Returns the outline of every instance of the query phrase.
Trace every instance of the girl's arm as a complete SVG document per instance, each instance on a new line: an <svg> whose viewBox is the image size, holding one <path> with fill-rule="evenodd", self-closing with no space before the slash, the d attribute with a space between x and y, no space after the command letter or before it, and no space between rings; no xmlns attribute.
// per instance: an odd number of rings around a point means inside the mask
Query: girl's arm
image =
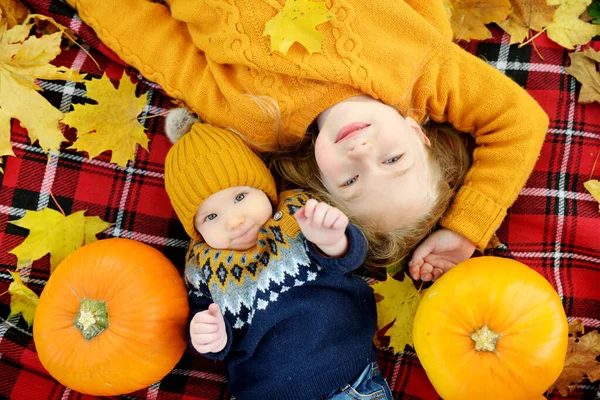
<svg viewBox="0 0 600 400"><path fill-rule="evenodd" d="M110 0L67 0L70 5L76 9L83 20L92 27L102 41L126 62L141 72L144 77L157 83L171 96L179 99L191 106L220 97L214 79L207 65L206 57L194 44L188 31L186 24L173 18L166 6L146 0L128 0L124 1ZM197 114L201 111L194 109Z"/></svg>
<svg viewBox="0 0 600 400"><path fill-rule="evenodd" d="M475 138L476 146L473 155L473 163L447 214L442 218L441 225L460 234L475 244L480 251L484 250L491 237L502 221L531 173L541 150L549 123L548 117L536 101L513 81L494 68L450 42L437 50L443 53L442 61L428 65L416 85L413 107L428 111L429 117L438 122L449 122L460 131L469 133Z"/></svg>

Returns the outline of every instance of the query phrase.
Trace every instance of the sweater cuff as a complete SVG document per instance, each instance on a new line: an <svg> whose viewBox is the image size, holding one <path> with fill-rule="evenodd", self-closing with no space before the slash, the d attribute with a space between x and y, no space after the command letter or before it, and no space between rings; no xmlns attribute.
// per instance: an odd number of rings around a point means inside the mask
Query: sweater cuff
<svg viewBox="0 0 600 400"><path fill-rule="evenodd" d="M347 227L345 233L348 239L348 251L343 257L328 257L322 254L312 243L307 240L307 247L309 252L309 256L313 259L324 269L326 273L339 273L343 274L351 272L361 266L365 260L367 252L367 242L365 236L357 227L350 223Z"/></svg>
<svg viewBox="0 0 600 400"><path fill-rule="evenodd" d="M449 210L441 221L441 226L460 234L475 244L478 250L483 253L492 236L507 214L507 209L498 204L488 197L469 186L462 186L453 201Z"/></svg>

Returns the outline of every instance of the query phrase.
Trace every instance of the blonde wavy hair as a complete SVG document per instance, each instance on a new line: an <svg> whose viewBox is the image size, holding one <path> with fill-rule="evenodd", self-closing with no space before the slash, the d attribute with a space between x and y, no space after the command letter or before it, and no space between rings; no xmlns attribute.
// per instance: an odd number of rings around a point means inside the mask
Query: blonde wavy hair
<svg viewBox="0 0 600 400"><path fill-rule="evenodd" d="M339 208L348 215L350 219L366 236L368 243L367 265L374 267L381 267L400 262L427 236L432 232L440 219L448 209L471 164L471 146L468 142L469 135L462 134L447 124L438 124L431 122L422 128L431 141L431 147L426 147L432 167L432 185L431 192L434 196L431 209L410 227L387 232L377 231L369 222L357 220L350 211L329 194L325 187L315 158L314 147L317 135L315 123L310 127L308 134L312 136L293 151L272 153L269 157L272 171L285 181L311 192L330 204Z"/></svg>

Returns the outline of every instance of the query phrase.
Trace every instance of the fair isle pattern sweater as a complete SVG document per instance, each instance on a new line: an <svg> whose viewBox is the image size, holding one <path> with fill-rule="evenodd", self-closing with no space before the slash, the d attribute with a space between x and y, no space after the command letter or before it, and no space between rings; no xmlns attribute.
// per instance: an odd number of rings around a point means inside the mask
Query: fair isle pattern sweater
<svg viewBox="0 0 600 400"><path fill-rule="evenodd" d="M480 250L484 249L528 178L540 152L548 125L548 117L534 99L509 78L451 41L451 31L441 0L327 0L326 5L335 17L317 27L324 36L320 52L311 54L296 42L285 55L271 50L270 38L263 35L265 24L283 8L286 0L166 0L169 7L144 0L67 0L110 48L149 79L158 83L172 96L182 100L208 123L240 131L257 150L267 150L292 145L303 138L307 128L319 113L346 98L364 93L395 107L405 116L411 116L421 123L427 116L438 122L448 122L461 131L470 133L476 140L473 165L441 224L471 240ZM256 100L255 96L268 96L276 101L281 115L280 120L274 120Z"/></svg>
<svg viewBox="0 0 600 400"><path fill-rule="evenodd" d="M261 230L257 246L247 251L213 250L201 242L192 242L188 253L185 271L186 281L189 285L190 321L197 312L206 310L212 302L219 304L224 317L229 340L224 350L217 354L209 353L207 357L227 360L228 380L230 391L240 400L254 399L269 400L300 400L317 399L346 384L359 374L369 362L376 360L372 339L376 330L376 307L372 291L362 279L350 273L364 262L366 251L366 240L357 228L350 225L346 231L349 241L349 251L343 258L327 258L317 252L301 233L293 215L310 197L305 192L289 192L281 193L279 205L274 216Z"/></svg>

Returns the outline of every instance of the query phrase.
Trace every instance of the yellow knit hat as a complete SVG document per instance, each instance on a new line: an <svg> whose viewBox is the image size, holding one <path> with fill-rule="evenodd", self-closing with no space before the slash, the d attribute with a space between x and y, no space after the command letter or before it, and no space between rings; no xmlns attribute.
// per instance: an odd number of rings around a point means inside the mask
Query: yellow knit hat
<svg viewBox="0 0 600 400"><path fill-rule="evenodd" d="M186 231L193 239L202 240L194 225L194 219L196 211L203 201L216 192L235 186L248 186L264 191L274 205L277 201L276 185L272 175L264 163L239 136L229 130L202 123L195 123L189 132L181 137L168 152L165 162L165 186L172 205Z"/></svg>

